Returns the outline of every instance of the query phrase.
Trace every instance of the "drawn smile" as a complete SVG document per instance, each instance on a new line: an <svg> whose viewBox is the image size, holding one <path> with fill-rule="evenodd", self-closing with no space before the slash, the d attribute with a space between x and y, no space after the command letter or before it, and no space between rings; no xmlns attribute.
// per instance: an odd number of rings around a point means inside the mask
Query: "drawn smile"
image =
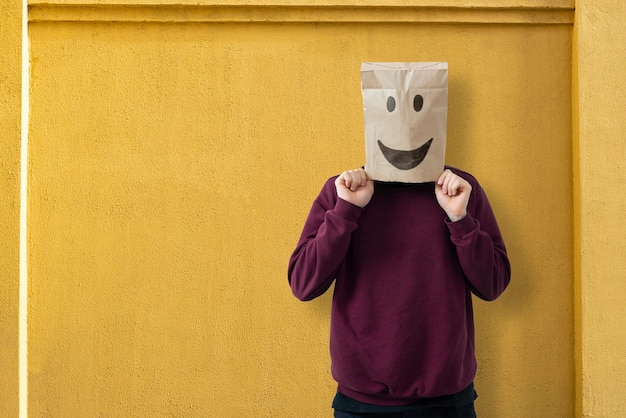
<svg viewBox="0 0 626 418"><path fill-rule="evenodd" d="M402 170L409 170L418 166L424 159L427 154L433 140L432 138L421 146L415 149L406 151L400 150L395 150L386 146L379 140L377 142L382 153L386 160L396 168Z"/></svg>

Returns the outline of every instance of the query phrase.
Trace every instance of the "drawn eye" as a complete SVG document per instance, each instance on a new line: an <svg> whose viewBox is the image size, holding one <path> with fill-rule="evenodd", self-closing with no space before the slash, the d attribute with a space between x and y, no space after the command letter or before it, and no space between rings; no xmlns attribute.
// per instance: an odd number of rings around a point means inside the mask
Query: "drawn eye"
<svg viewBox="0 0 626 418"><path fill-rule="evenodd" d="M418 112L422 109L424 101L423 97L420 95L416 95L414 98L413 102L413 106L416 112Z"/></svg>
<svg viewBox="0 0 626 418"><path fill-rule="evenodd" d="M390 96L387 100L387 109L389 112L393 112L395 110L396 104L394 97Z"/></svg>

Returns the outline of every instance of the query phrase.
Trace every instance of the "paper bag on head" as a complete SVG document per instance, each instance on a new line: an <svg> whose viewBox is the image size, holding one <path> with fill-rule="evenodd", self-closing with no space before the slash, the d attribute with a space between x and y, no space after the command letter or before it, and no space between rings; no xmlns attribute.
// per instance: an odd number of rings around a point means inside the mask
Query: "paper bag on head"
<svg viewBox="0 0 626 418"><path fill-rule="evenodd" d="M361 70L366 150L366 164L365 169L369 177L375 180L387 182L420 183L436 181L444 168L447 120L448 80L447 63L413 63L382 62L378 63L362 63Z"/></svg>

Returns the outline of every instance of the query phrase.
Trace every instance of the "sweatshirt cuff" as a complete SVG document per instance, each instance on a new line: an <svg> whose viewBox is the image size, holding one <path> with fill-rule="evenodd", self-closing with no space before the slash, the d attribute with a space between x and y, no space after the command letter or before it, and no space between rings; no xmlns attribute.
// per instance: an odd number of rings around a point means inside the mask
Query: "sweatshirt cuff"
<svg viewBox="0 0 626 418"><path fill-rule="evenodd" d="M344 219L356 222L360 216L363 210L364 209L340 198L338 198L334 208L334 212L339 216Z"/></svg>
<svg viewBox="0 0 626 418"><path fill-rule="evenodd" d="M473 217L468 213L465 217L458 221L453 222L448 218L446 218L446 223L448 227L451 234L451 238L457 240L462 239L476 230L476 223Z"/></svg>

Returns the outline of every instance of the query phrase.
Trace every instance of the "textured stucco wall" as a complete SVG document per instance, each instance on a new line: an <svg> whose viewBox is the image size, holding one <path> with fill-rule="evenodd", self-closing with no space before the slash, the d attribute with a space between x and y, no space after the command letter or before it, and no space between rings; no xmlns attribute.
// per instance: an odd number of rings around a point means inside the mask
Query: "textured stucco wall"
<svg viewBox="0 0 626 418"><path fill-rule="evenodd" d="M329 416L334 384L329 374L328 341L329 295L305 305L293 299L286 282L286 264L312 201L327 177L364 162L359 70L360 61L449 61L450 91L448 162L473 172L487 189L507 241L514 270L513 284L499 301L476 304L479 360L478 409L482 417L504 417L511 409L523 411L522 416L572 417L574 403L572 280L571 24L346 23L350 10L336 22L276 22L182 22L179 9L174 23L126 22L55 20L55 8L32 11L39 19L31 23L32 58L30 164L30 408L33 415L66 416L216 416L322 417ZM118 7L88 13L119 13ZM495 15L476 10L482 21Z"/></svg>
<svg viewBox="0 0 626 418"><path fill-rule="evenodd" d="M47 416L146 415L207 416L217 409L221 416L327 416L334 385L327 371L328 296L307 305L294 301L285 285L285 265L311 201L326 177L363 161L358 63L367 60L449 60L451 67L449 162L475 172L488 191L513 255L514 281L504 298L492 304L477 303L480 369L478 409L482 416L502 417L515 407L529 416L571 416L573 408L571 239L572 159L570 117L571 28L566 19L570 1L549 4L536 0L523 3L541 10L506 9L517 4L505 2L471 2L496 9L437 10L319 9L320 16L305 15L312 10L225 8L207 20L207 9L60 7L53 0L31 10L32 60L32 117L29 225L30 313L30 414ZM2 91L3 206L1 307L3 376L0 414L14 417L17 406L17 333L20 68L20 5L4 3L0 23ZM600 321L590 319L584 291L605 302L583 283L578 288L577 327L587 331L577 350L587 408L618 410L618 391L604 391L607 364L596 360L593 339L602 333ZM583 196L594 198L584 177L617 149L594 148L590 163L575 178ZM582 277L598 273L584 261L591 247L574 260ZM589 54L606 34L581 31ZM587 9L612 31L621 30L602 10ZM588 103L579 106L580 126L589 130L595 118L584 119ZM141 22L144 12L172 24ZM610 328L611 336L621 342L619 327ZM102 14L114 14L121 23L110 23ZM277 23L245 23L250 17ZM596 79L580 91L603 83ZM579 240L580 248L594 241ZM387 24L385 18L406 23ZM589 214L581 210L577 222Z"/></svg>
<svg viewBox="0 0 626 418"><path fill-rule="evenodd" d="M0 416L5 417L17 416L18 411L18 335L19 287L19 207L20 175L21 73L21 36L22 6L20 1L3 1L0 5L0 190L0 366L1 373L0 384Z"/></svg>
<svg viewBox="0 0 626 418"><path fill-rule="evenodd" d="M626 246L622 243L626 230L622 219L626 209L626 199L622 191L626 182L624 162L626 158L626 105L622 88L626 83L624 39L626 34L626 4L620 0L578 0L575 31L577 39L576 80L575 95L578 99L575 108L577 138L577 151L575 157L577 165L576 190L578 195L576 208L577 252L577 348L579 416L608 418L624 416L626 405L626 331L624 298L626 294Z"/></svg>
<svg viewBox="0 0 626 418"><path fill-rule="evenodd" d="M576 357L576 417L613 417L622 415L624 386L624 259L620 218L626 204L621 196L624 124L619 86L624 84L623 60L624 4L618 0L578 0L574 33L573 145L566 141L567 100L569 30L558 27L507 27L442 25L424 48L392 33L400 29L427 37L421 25L331 25L267 25L178 25L83 23L36 23L34 33L40 42L33 57L35 129L31 175L36 195L31 201L31 317L30 410L42 416L128 415L133 414L199 416L219 407L225 416L326 416L333 385L327 371L328 297L304 306L293 301L284 285L284 263L319 184L326 176L362 161L356 61L381 59L448 59L452 65L450 161L475 172L487 187L507 238L516 270L511 290L496 304L478 304L481 397L477 403L481 416L503 417L515 407L530 416L573 416L571 353ZM20 48L21 3L10 1L0 4L0 135L3 205L1 210L0 353L0 416L15 416L18 404L18 313ZM576 280L572 290L567 224L570 220L568 181L573 183ZM232 156L212 156L219 138L239 139L244 145L240 163ZM251 75L274 82L263 87L264 96L251 94ZM550 2L529 0L521 6L572 7L574 1ZM574 290L576 347L571 346L572 310L567 304ZM472 6L517 6L518 2L475 0ZM103 4L167 4L163 1L122 0ZM268 186L282 175L307 179ZM331 70L304 58L311 57L335 64ZM339 137L350 146L329 154ZM251 58L268 68L244 66ZM340 104L330 84L346 97ZM572 152L573 177L565 161ZM76 13L102 13L102 9L80 10ZM301 77L292 73L299 58ZM230 140L221 151L236 149ZM33 0L31 4L63 2ZM91 0L64 2L94 4Z"/></svg>

